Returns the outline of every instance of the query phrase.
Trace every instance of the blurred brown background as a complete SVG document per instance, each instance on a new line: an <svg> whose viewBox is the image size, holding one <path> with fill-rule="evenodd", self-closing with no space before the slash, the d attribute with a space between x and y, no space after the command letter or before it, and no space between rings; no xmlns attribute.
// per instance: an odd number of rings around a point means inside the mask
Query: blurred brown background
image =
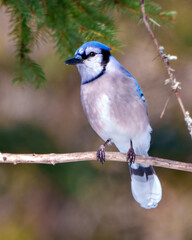
<svg viewBox="0 0 192 240"><path fill-rule="evenodd" d="M130 179L127 164L119 163L107 163L102 166L96 162L84 162L80 163L61 164L56 166L30 165L0 165L0 240L21 239L35 240L42 239L52 240L57 239L94 239L128 240L148 239L159 240L163 239L178 240L183 239L188 240L192 239L192 174L160 168L156 169L163 188L163 198L159 205L156 209L146 210L140 207L134 200L130 191ZM48 81L42 88L36 90L33 86L26 84L13 84L14 54L14 44L8 37L9 29L8 16L2 7L0 14L0 152L29 153L72 152L97 150L102 141L93 131L87 122L80 103L80 77L76 69L64 65L63 61L55 54L52 44L48 44L35 49L33 57L40 63L44 70ZM160 59L153 60L157 54L145 28L124 15L115 14L116 22L119 29L118 38L125 46L122 51L113 53L122 65L135 76L143 90L148 103L148 110L153 130L150 154L156 156L182 161L192 162L192 143L186 128L180 108L173 94L163 119L159 118L170 90L164 83L167 76ZM187 109L192 113L192 77L192 33L191 29L192 19L192 1L167 1L163 0L161 4L165 10L176 10L178 14L176 22L172 25L155 28L155 32L161 45L163 45L168 53L178 56L178 61L171 64L176 70L177 80L182 82L181 96ZM116 150L113 146L112 150Z"/></svg>

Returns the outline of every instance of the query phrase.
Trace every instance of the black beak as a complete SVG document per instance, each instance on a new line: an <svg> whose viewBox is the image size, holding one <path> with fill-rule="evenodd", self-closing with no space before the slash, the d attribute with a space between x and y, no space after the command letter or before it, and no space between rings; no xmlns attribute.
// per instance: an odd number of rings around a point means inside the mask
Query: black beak
<svg viewBox="0 0 192 240"><path fill-rule="evenodd" d="M65 64L70 65L74 65L83 63L83 60L81 59L75 58L71 58L73 59L70 59L66 61L65 60Z"/></svg>

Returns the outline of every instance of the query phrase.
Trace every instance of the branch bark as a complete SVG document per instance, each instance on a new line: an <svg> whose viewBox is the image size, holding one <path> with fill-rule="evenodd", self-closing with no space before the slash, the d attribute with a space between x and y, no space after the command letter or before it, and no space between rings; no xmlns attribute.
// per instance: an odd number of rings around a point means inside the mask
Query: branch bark
<svg viewBox="0 0 192 240"><path fill-rule="evenodd" d="M174 73L175 70L170 67L169 57L164 52L164 48L160 46L149 24L148 19L149 19L147 15L146 14L145 9L144 0L139 0L140 6L141 6L142 18L145 26L149 34L150 35L157 50L158 54L161 58L163 62L166 69L167 73L169 77L169 80L171 84L171 87L175 94L178 101L180 107L184 116L188 129L189 133L192 139L192 119L189 115L189 113L185 108L182 100L179 93L180 83L181 82L177 82Z"/></svg>
<svg viewBox="0 0 192 240"><path fill-rule="evenodd" d="M54 165L60 163L76 162L87 161L95 161L96 159L96 152L82 152L80 153L76 153L54 154L55 153L47 154L21 154L1 153L0 156L0 163L7 163L16 165L17 164L27 164L25 163L32 164L50 164ZM157 158L159 157L143 156L137 155L136 158L135 162L138 163L146 164L154 166L167 168L185 171L192 172L192 163L187 163L175 161L167 159ZM127 162L127 155L123 153L117 152L106 152L106 161Z"/></svg>

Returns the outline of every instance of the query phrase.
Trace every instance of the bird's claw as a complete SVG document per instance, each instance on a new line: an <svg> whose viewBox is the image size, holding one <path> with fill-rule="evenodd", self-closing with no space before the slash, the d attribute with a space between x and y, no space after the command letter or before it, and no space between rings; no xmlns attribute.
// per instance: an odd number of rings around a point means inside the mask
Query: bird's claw
<svg viewBox="0 0 192 240"><path fill-rule="evenodd" d="M134 151L133 147L130 147L130 148L127 154L127 160L129 163L131 167L132 164L133 162L134 164L136 156Z"/></svg>
<svg viewBox="0 0 192 240"><path fill-rule="evenodd" d="M99 160L101 163L102 165L105 161L105 146L103 145L101 145L97 152L97 162Z"/></svg>

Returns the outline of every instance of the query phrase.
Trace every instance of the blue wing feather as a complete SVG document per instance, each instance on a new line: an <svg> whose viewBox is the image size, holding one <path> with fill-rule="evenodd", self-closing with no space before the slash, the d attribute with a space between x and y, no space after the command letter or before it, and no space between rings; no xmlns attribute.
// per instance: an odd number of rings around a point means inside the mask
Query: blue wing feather
<svg viewBox="0 0 192 240"><path fill-rule="evenodd" d="M136 83L137 87L137 91L142 101L145 102L146 101L143 93L138 83L131 73L129 73L126 69L126 74L130 77L134 79Z"/></svg>

